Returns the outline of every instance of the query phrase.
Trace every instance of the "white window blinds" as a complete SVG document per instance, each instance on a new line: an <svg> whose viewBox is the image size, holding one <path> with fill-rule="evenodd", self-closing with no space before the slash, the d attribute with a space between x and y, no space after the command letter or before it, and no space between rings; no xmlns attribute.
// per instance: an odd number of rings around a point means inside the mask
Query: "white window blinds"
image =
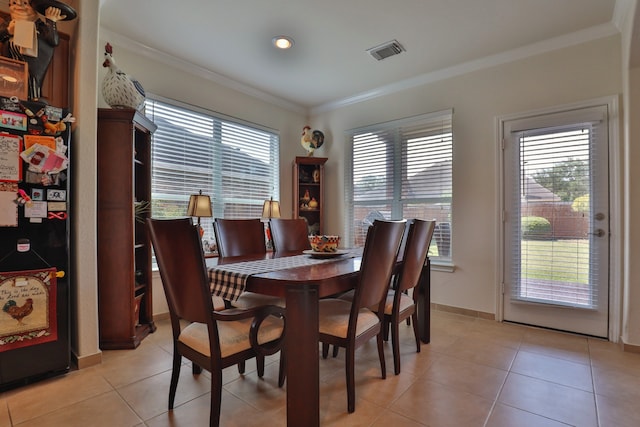
<svg viewBox="0 0 640 427"><path fill-rule="evenodd" d="M181 217L186 215L189 196L200 190L211 197L214 217L233 218L260 218L264 201L271 197L278 198L279 190L279 136L275 131L210 112L182 105L173 101L149 99L145 102L146 114L158 127L152 138L152 213L154 217ZM205 232L204 239L213 239L212 218L206 218L201 220Z"/></svg>
<svg viewBox="0 0 640 427"><path fill-rule="evenodd" d="M437 227L430 255L441 260L450 260L452 180L452 110L439 112L348 131L347 166L345 183L347 236L350 245L362 245L368 228L375 219L417 218L437 221Z"/></svg>
<svg viewBox="0 0 640 427"><path fill-rule="evenodd" d="M599 190L601 181L606 178L607 165L606 150L599 149L606 141L606 117L596 108L558 116L559 122L547 127L539 127L535 119L513 123L509 137L513 149L511 180L519 183L508 198L511 204L507 210L511 212L510 241L507 246L511 248L511 299L516 300L584 308L598 307L601 255L606 255L606 236L600 236L594 226L608 229L604 224L596 225L593 221L598 211L607 212L606 208L601 209L599 205L606 202Z"/></svg>

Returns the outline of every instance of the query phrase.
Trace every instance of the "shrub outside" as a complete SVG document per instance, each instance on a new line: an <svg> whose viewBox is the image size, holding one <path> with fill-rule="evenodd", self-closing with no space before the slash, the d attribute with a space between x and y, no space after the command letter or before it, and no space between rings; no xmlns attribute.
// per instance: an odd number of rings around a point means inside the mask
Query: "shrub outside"
<svg viewBox="0 0 640 427"><path fill-rule="evenodd" d="M550 222L546 218L534 216L530 216L526 217L522 217L521 221L522 239L545 239L550 238L552 234L552 230Z"/></svg>

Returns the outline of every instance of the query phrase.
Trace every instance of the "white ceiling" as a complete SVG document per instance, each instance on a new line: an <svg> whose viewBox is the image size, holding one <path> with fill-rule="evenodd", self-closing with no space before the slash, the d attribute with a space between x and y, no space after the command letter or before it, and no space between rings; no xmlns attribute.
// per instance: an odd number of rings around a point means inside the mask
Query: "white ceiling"
<svg viewBox="0 0 640 427"><path fill-rule="evenodd" d="M254 0L101 0L101 28L104 37L116 37L141 51L154 52L165 58L192 64L214 76L249 91L258 92L304 109L320 109L351 102L432 80L560 47L618 33L617 23L626 11L628 0L598 0ZM398 40L407 51L377 62L365 50L393 39ZM272 37L282 34L292 37L296 45L288 51L278 51L271 44ZM136 76L144 83L143 76Z"/></svg>

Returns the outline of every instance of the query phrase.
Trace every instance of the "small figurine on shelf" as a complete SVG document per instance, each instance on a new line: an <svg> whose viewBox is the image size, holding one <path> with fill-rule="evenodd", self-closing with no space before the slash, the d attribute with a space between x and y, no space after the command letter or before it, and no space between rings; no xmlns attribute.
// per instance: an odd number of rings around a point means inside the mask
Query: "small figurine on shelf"
<svg viewBox="0 0 640 427"><path fill-rule="evenodd" d="M300 208L303 210L308 209L310 200L311 200L310 194L308 189L306 189L304 194L302 198L300 198L300 203L301 201Z"/></svg>
<svg viewBox="0 0 640 427"><path fill-rule="evenodd" d="M314 198L312 197L308 204L308 208L311 210L315 210L318 209L319 205L318 201Z"/></svg>
<svg viewBox="0 0 640 427"><path fill-rule="evenodd" d="M317 167L313 170L312 177L314 183L319 183L321 174L320 173L320 169L321 168Z"/></svg>

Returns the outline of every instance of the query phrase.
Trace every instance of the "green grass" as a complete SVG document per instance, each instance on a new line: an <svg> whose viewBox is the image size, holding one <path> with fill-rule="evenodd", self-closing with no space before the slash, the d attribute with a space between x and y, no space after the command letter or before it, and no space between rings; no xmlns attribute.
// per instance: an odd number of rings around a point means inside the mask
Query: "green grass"
<svg viewBox="0 0 640 427"><path fill-rule="evenodd" d="M580 240L557 240L553 241L543 240L523 240L521 248L522 261L521 269L522 279L534 279L549 280L585 284L589 284L589 242L587 238Z"/></svg>
<svg viewBox="0 0 640 427"><path fill-rule="evenodd" d="M576 239L574 240L522 240L522 262L522 279L533 279L548 280L589 285L589 239ZM436 245L433 241L429 251L429 257L438 256L438 250Z"/></svg>

